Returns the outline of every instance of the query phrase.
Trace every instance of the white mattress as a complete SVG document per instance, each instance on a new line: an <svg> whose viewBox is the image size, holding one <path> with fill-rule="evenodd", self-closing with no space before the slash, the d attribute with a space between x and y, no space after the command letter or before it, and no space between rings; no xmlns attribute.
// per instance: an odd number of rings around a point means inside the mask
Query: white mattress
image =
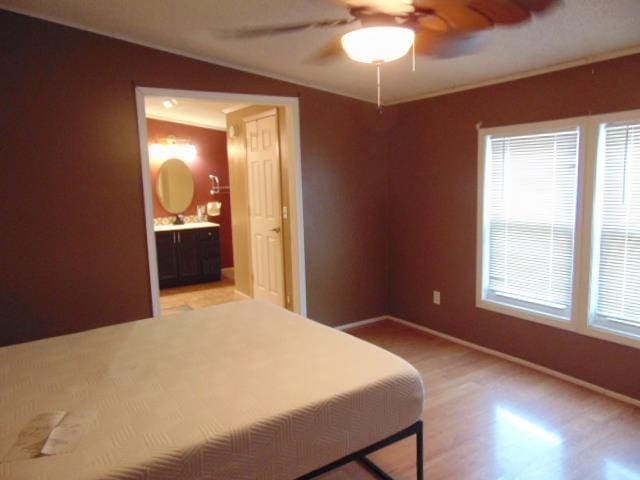
<svg viewBox="0 0 640 480"><path fill-rule="evenodd" d="M60 337L0 348L0 462L11 448L21 430L34 416L57 410L96 416L76 448L70 453L0 463L0 478L13 480L174 479L292 479L382 439L416 422L421 416L423 404L423 384L417 371L404 360L375 346L266 303L248 300L159 319L147 319Z"/></svg>

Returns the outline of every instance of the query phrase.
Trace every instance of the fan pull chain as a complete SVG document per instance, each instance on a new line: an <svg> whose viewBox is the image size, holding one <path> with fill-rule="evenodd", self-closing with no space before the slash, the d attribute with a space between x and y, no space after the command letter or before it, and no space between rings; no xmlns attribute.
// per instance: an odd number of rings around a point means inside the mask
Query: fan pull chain
<svg viewBox="0 0 640 480"><path fill-rule="evenodd" d="M412 44L412 72L416 73L415 72L416 70L416 66L415 43L415 38Z"/></svg>
<svg viewBox="0 0 640 480"><path fill-rule="evenodd" d="M381 110L381 76L380 72L381 68L381 62L377 62L376 64L377 78L377 105L379 110Z"/></svg>

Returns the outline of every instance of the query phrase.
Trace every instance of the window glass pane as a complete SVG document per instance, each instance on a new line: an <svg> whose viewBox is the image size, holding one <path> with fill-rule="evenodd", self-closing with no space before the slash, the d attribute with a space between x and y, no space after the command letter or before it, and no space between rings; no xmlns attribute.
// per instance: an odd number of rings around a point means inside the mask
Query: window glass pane
<svg viewBox="0 0 640 480"><path fill-rule="evenodd" d="M592 305L597 321L606 322L608 327L620 330L632 330L637 328L640 334L640 123L623 124L615 123L601 126L598 165L597 193L595 204L595 250L593 270L594 278Z"/></svg>
<svg viewBox="0 0 640 480"><path fill-rule="evenodd" d="M485 291L486 298L566 318L570 317L572 299L574 240L580 132L577 127L563 131L532 135L488 137L486 201L485 217L488 228L484 240L488 256Z"/></svg>

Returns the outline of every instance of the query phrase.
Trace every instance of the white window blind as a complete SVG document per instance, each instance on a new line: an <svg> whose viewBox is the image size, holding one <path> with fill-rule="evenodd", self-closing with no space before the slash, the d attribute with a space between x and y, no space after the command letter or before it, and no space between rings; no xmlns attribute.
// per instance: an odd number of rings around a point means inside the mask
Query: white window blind
<svg viewBox="0 0 640 480"><path fill-rule="evenodd" d="M595 226L592 296L591 304L594 316L592 321L615 330L630 331L640 335L640 122L604 124L600 126L597 178L597 191L594 208Z"/></svg>
<svg viewBox="0 0 640 480"><path fill-rule="evenodd" d="M547 133L513 136L488 136L485 163L486 174L483 241L486 258L484 273L484 299L564 319L571 317L576 203L580 138L580 129L576 127Z"/></svg>

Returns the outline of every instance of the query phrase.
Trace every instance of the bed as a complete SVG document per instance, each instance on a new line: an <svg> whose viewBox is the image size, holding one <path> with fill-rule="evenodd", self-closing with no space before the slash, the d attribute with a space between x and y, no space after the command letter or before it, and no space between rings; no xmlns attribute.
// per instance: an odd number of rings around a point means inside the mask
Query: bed
<svg viewBox="0 0 640 480"><path fill-rule="evenodd" d="M421 377L410 364L383 349L262 301L246 300L167 317L141 320L64 336L0 348L0 479L22 480L237 479L307 479L356 459L382 478L387 478L365 455L402 438L416 435L418 478L422 479L422 414L424 393ZM60 411L88 419L70 452L12 460L10 452L16 448L16 441L32 419L46 412Z"/></svg>

